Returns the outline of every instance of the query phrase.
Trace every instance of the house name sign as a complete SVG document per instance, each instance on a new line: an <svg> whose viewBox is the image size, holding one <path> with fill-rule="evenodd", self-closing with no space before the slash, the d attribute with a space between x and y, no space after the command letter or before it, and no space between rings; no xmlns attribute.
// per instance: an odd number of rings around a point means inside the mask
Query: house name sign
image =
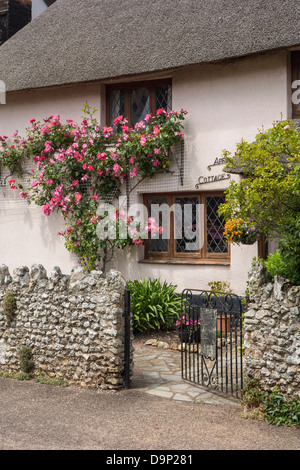
<svg viewBox="0 0 300 470"><path fill-rule="evenodd" d="M231 179L231 175L228 173L222 173L217 175L211 176L200 176L198 180L198 182L195 186L196 190L197 188L198 190L200 185L210 183L227 179ZM210 172L211 168L212 167L218 165L224 164L224 159L222 158L216 158L213 164L212 164L207 167Z"/></svg>

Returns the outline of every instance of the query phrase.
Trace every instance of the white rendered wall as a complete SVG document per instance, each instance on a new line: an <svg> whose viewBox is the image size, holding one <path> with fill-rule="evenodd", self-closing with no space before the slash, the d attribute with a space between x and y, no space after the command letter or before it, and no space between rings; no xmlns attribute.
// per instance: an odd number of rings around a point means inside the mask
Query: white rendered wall
<svg viewBox="0 0 300 470"><path fill-rule="evenodd" d="M213 163L216 157L221 157L223 148L234 152L236 143L243 139L252 141L260 127L269 128L275 120L287 118L289 110L287 56L284 51L279 53L246 58L222 64L195 66L176 71L173 75L173 110L183 108L188 111L185 124L185 137L189 171L190 189L194 190L199 176L222 173L222 167L215 167L210 173L206 167ZM68 253L64 247L62 238L55 235L63 226L63 221L57 216L46 217L39 208L5 209L0 203L0 264L6 263L12 271L16 266L42 263L48 271L58 264L67 275L76 263L76 259ZM121 251L112 266L122 271L126 278L159 277L177 285L179 291L185 288L205 289L209 281L224 280L230 283L235 292L242 294L246 288L247 273L251 265L252 258L257 255L257 245L240 247L232 246L230 266L206 265L143 264L137 261L143 259L143 248ZM7 95L7 104L0 106L0 135L10 135L16 128L22 134L30 118L42 119L52 114L60 114L63 119L71 118L79 122L85 101L100 111L96 117L104 124L105 100L101 100L102 89L98 83L88 85L74 86L16 93ZM215 183L203 184L200 189L204 191L226 189L229 179Z"/></svg>
<svg viewBox="0 0 300 470"><path fill-rule="evenodd" d="M42 0L32 0L32 20L33 20L42 13L48 8L44 1Z"/></svg>

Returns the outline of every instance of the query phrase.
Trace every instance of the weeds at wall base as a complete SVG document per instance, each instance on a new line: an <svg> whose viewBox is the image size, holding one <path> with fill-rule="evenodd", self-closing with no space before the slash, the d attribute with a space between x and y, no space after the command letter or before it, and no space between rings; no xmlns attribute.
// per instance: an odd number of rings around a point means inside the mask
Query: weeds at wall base
<svg viewBox="0 0 300 470"><path fill-rule="evenodd" d="M32 380L38 383L43 384L55 386L60 386L67 387L69 386L68 382L62 379L56 378L51 378L45 375L42 375L34 376L30 374L23 372L12 373L6 372L0 372L0 377L4 378L8 378L15 379L20 381L29 380L27 381Z"/></svg>

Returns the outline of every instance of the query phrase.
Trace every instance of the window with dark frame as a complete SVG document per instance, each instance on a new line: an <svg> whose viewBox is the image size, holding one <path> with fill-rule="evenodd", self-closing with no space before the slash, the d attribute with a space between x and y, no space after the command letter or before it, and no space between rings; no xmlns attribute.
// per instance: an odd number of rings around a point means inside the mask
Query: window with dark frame
<svg viewBox="0 0 300 470"><path fill-rule="evenodd" d="M300 81L300 51L293 51L291 54L291 79L292 85L296 80ZM296 97L298 102L299 100L300 102L300 88L298 84L298 86L294 88L293 87L291 91L293 96L292 105L292 118L295 119L299 119L300 117L300 103L298 103L294 102Z"/></svg>
<svg viewBox="0 0 300 470"><path fill-rule="evenodd" d="M108 85L106 94L107 100L106 106L107 112L106 121L109 126L114 127L113 122L115 118L121 115L128 120L129 126L134 127L136 123L145 119L146 114L155 114L158 109L163 108L167 111L172 110L172 92L171 79L147 82L138 82L127 84L120 84Z"/></svg>
<svg viewBox="0 0 300 470"><path fill-rule="evenodd" d="M224 237L224 223L217 213L218 206L225 201L223 193L214 193L181 194L174 194L144 195L144 203L148 210L148 215L155 218L158 224L163 226L163 232L147 239L145 245L145 260L170 261L194 261L200 263L204 261L216 262L224 262L228 263L230 258L229 246ZM167 207L169 211L163 210Z"/></svg>

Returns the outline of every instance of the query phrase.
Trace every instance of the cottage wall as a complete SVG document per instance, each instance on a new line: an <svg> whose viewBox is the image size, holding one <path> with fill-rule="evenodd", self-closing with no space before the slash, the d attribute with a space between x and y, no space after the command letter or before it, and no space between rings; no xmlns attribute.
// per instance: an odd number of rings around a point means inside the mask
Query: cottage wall
<svg viewBox="0 0 300 470"><path fill-rule="evenodd" d="M117 271L111 271L105 276L99 271L94 271L87 276L81 268L72 269L71 275L62 275L60 268L55 267L48 277L43 265L34 265L30 268L18 267L11 276L7 267L3 264L0 268L0 372L18 373L22 371L19 355L20 350L25 346L29 347L33 355L34 376L45 375L52 378L59 378L71 384L108 389L115 389L124 385L124 305L125 281ZM4 302L7 292L12 292L16 300L16 309L9 322L4 309Z"/></svg>
<svg viewBox="0 0 300 470"><path fill-rule="evenodd" d="M200 176L211 176L222 173L222 165L215 166L209 171L207 167L220 157L223 149L234 151L236 143L243 139L252 141L260 127L269 128L275 120L288 118L290 114L288 59L285 51L253 56L217 64L192 66L160 74L150 74L136 79L149 79L172 75L173 105L174 110L187 109L188 113L185 123L185 182L180 191L196 191L195 186ZM66 251L62 238L56 233L64 228L62 219L52 214L48 219L38 207L12 204L7 199L0 193L0 260L14 270L19 264L42 263L48 271L56 261L64 272L69 273L77 260ZM105 125L105 105L104 82L11 93L7 97L7 104L0 107L0 134L10 135L16 128L22 134L30 118L42 119L52 114L60 114L63 120L71 118L78 122L83 115L82 111L85 101L99 110L96 117ZM143 262L143 248L124 251L121 256L117 256L111 266L121 271L126 278L158 277L177 284L179 290L186 288L207 288L207 283L216 280L229 282L236 293L241 294L246 290L247 273L250 268L252 258L257 255L257 245L250 246L232 247L230 265L149 264ZM203 184L198 191L224 190L231 180L222 180L218 182ZM162 192L170 187L166 175L166 184L156 186L156 192ZM135 202L141 202L141 195L137 192Z"/></svg>

